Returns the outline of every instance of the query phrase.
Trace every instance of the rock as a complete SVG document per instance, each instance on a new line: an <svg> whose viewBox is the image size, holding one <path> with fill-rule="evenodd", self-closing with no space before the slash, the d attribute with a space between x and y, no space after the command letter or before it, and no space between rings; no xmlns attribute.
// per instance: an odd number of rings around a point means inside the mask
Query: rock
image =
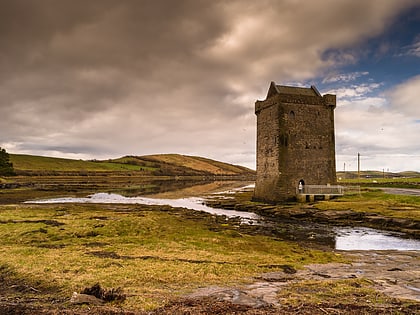
<svg viewBox="0 0 420 315"><path fill-rule="evenodd" d="M351 210L336 210L338 211L331 210L327 210L325 211L320 211L314 214L314 217L318 219L323 219L331 221L332 220L349 220L362 219L364 215L363 213L359 213Z"/></svg>
<svg viewBox="0 0 420 315"><path fill-rule="evenodd" d="M268 282L285 282L290 281L295 279L295 277L293 276L285 276L284 272L268 272L270 273L265 273L258 277L256 278Z"/></svg>
<svg viewBox="0 0 420 315"><path fill-rule="evenodd" d="M295 274L297 272L295 268L293 266L289 265L281 265L280 267L283 271L284 273L289 274Z"/></svg>
<svg viewBox="0 0 420 315"><path fill-rule="evenodd" d="M74 292L70 300L70 303L75 304L84 304L101 305L105 303L104 301L91 295L85 294L80 294L76 292Z"/></svg>
<svg viewBox="0 0 420 315"><path fill-rule="evenodd" d="M233 295L231 298L231 302L234 304L242 305L250 307L257 308L263 307L268 305L265 301L258 297L254 297L249 295L245 292L238 290L234 290L232 291Z"/></svg>
<svg viewBox="0 0 420 315"><path fill-rule="evenodd" d="M267 211L274 210L278 207L274 206L264 206L260 209L263 211Z"/></svg>
<svg viewBox="0 0 420 315"><path fill-rule="evenodd" d="M387 225L388 219L385 217L378 215L374 214L376 215L369 215L365 217L365 221L368 222L372 223L379 226L383 226Z"/></svg>

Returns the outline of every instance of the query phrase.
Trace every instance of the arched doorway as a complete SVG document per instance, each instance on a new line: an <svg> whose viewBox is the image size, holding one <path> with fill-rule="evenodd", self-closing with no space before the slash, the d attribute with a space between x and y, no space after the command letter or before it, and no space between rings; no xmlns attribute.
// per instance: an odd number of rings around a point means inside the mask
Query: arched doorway
<svg viewBox="0 0 420 315"><path fill-rule="evenodd" d="M300 181L299 179L298 185L298 189L299 193L303 193L304 191L304 187L305 183L303 179L301 179Z"/></svg>

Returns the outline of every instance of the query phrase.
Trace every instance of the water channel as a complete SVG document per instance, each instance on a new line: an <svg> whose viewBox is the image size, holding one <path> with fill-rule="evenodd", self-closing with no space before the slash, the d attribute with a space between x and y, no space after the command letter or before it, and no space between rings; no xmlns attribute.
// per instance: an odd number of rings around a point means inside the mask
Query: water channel
<svg viewBox="0 0 420 315"><path fill-rule="evenodd" d="M277 235L284 239L310 243L327 245L338 250L420 250L420 240L411 239L405 238L403 234L399 233L378 230L362 227L334 227L326 225L301 222L302 221L291 221L282 223L276 222L270 222L254 213L213 208L205 205L203 198L191 193L191 191L182 193L173 191L147 196L133 196L132 191L128 196L118 193L106 193L102 192L96 193L83 197L66 197L27 201L27 203L78 203L135 204L158 205L168 205L172 207L181 207L194 210L201 211L216 215L223 215L230 218L236 217L244 224L262 224L275 229ZM244 187L237 184L230 192L233 192ZM220 191L212 191L213 195L223 193ZM204 195L203 190L198 190ZM226 190L222 192L226 195Z"/></svg>

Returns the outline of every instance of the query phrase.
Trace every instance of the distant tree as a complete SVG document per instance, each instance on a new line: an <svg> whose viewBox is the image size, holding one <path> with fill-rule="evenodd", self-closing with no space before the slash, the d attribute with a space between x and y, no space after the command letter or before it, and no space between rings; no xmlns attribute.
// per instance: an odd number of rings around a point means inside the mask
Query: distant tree
<svg viewBox="0 0 420 315"><path fill-rule="evenodd" d="M0 147L0 175L6 176L10 176L15 175L14 169L12 164L9 159L9 155L6 151L6 150Z"/></svg>

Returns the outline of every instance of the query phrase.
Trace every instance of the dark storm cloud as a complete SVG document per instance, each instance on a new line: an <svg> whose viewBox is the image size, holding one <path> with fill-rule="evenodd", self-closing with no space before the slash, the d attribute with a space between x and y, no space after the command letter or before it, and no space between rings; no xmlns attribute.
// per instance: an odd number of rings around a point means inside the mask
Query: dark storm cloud
<svg viewBox="0 0 420 315"><path fill-rule="evenodd" d="M381 32L397 14L413 5L414 1L296 1L292 0L230 1L188 0L167 1L107 0L0 0L0 115L2 122L0 145L22 152L66 155L70 152L81 157L100 158L112 155L174 152L203 155L233 162L248 160L247 164L252 165L254 156L245 152L253 152L255 145L255 119L253 111L254 100L265 96L270 80L287 82L311 79L341 64L352 63L358 57L342 53L347 48ZM325 54L329 50L334 51L334 55Z"/></svg>
<svg viewBox="0 0 420 315"><path fill-rule="evenodd" d="M212 2L191 1L44 1L6 1L1 10L0 22L2 55L2 63L8 71L2 71L2 101L15 102L25 100L47 102L52 97L56 112L62 107L66 113L69 106L88 112L106 106L104 99L116 103L128 93L127 88L141 95L152 96L159 92L163 93L199 81L201 74L193 68L199 66L194 58L195 51L223 29L222 11L219 15L209 6ZM19 89L25 93L18 93Z"/></svg>

